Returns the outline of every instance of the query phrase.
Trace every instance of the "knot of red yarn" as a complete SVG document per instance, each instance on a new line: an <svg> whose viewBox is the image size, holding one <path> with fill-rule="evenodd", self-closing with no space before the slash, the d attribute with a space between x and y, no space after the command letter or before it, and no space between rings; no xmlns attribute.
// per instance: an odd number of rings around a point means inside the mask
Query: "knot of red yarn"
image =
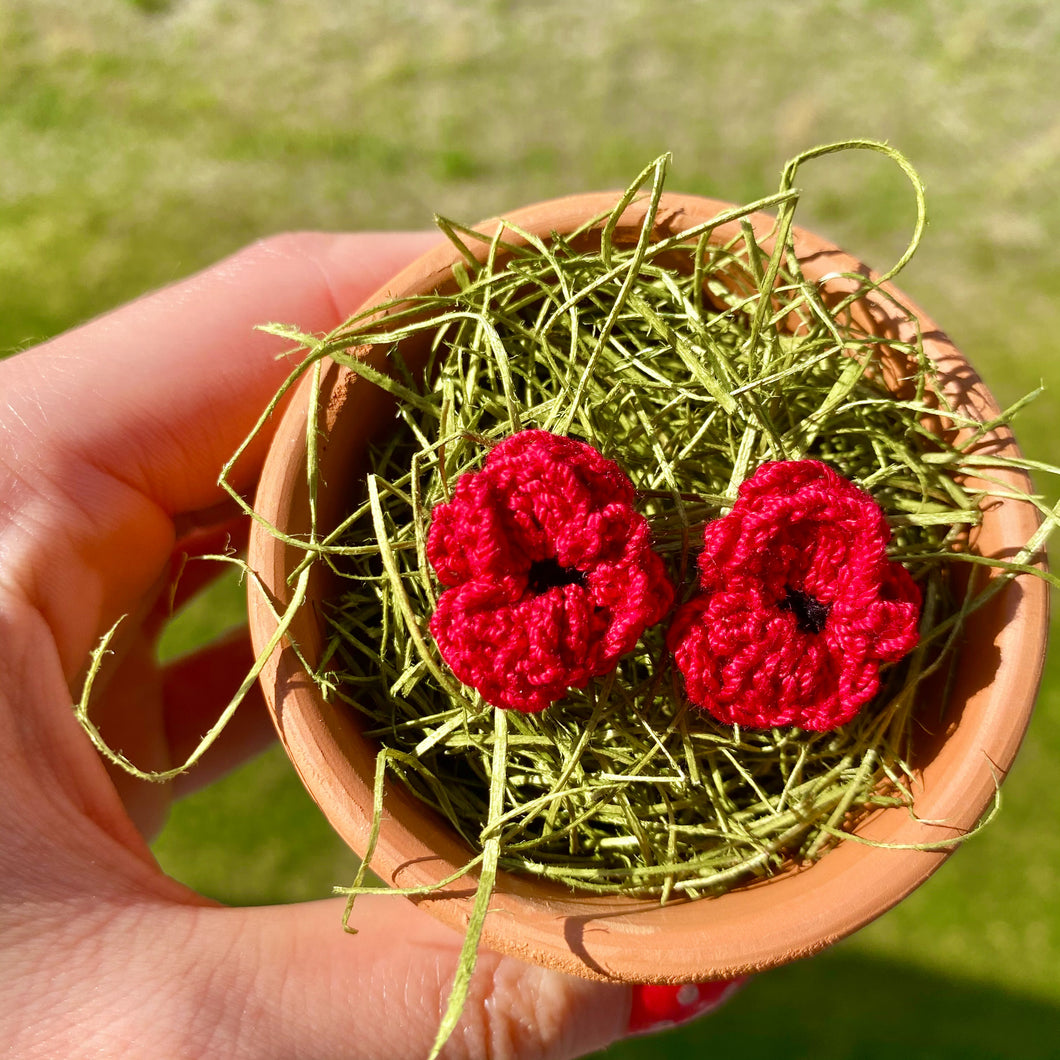
<svg viewBox="0 0 1060 1060"><path fill-rule="evenodd" d="M427 543L427 557L444 587L429 627L443 658L461 682L475 689L492 705L528 712L542 711L568 691L614 669L620 657L631 651L646 628L662 620L673 602L673 590L659 555L652 549L648 522L633 508L634 490L625 472L586 443L538 429L512 435L493 448L480 471L464 474L457 482L451 500L434 508Z"/></svg>
<svg viewBox="0 0 1060 1060"><path fill-rule="evenodd" d="M870 495L817 460L766 463L742 485L731 512L706 526L699 566L699 593L676 612L667 642L683 677L688 698L722 721L756 728L789 725L822 732L848 722L879 689L879 665L900 659L917 644L921 594L906 569L885 556L890 534L883 511Z"/></svg>

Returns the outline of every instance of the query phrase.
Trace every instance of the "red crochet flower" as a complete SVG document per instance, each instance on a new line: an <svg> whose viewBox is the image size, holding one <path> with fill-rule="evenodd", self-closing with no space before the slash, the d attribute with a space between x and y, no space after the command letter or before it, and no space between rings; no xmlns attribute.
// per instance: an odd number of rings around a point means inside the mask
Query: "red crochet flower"
<svg viewBox="0 0 1060 1060"><path fill-rule="evenodd" d="M882 510L868 494L818 461L767 462L742 487L730 514L707 525L699 562L701 592L677 611L667 641L684 680L689 699L724 722L759 728L788 724L822 732L848 722L879 688L879 664L898 660L916 645L921 594L904 567L885 558L890 533Z"/></svg>
<svg viewBox="0 0 1060 1060"><path fill-rule="evenodd" d="M490 452L482 469L459 478L451 501L435 507L427 542L427 556L444 587L429 627L442 656L458 678L493 705L529 712L542 711L567 692L613 670L619 658L631 650L645 629L661 620L672 604L673 591L659 556L651 548L649 525L633 508L634 490L623 470L585 443L539 430L527 430L505 439Z"/></svg>

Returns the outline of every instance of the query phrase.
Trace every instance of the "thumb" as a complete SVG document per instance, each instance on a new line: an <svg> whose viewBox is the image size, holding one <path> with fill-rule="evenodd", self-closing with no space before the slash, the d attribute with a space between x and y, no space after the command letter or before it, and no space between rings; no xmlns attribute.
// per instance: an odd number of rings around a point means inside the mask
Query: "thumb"
<svg viewBox="0 0 1060 1060"><path fill-rule="evenodd" d="M226 998L221 1036L231 1044L225 1056L264 1058L363 1058L367 1060L423 1060L429 1053L444 1013L463 937L399 897L367 896L359 899L350 922L359 934L349 936L341 927L343 902L328 901L283 907L197 911L206 944L223 957L208 972L213 998ZM625 1033L630 1017L631 989L627 986L586 981L482 950L461 1020L441 1053L446 1059L491 1057L566 1060L604 1048ZM233 947L222 943L237 922L239 960L232 961ZM226 922L226 931L217 932L213 919Z"/></svg>

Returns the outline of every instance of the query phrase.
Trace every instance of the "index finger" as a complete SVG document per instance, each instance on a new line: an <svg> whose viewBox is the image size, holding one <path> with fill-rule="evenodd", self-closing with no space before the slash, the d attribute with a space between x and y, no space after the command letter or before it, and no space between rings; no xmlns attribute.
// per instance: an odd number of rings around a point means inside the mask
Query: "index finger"
<svg viewBox="0 0 1060 1060"><path fill-rule="evenodd" d="M89 646L119 613L134 613L166 564L175 539L174 516L215 506L224 497L216 477L290 370L283 340L254 329L269 320L291 323L308 332L331 330L409 261L440 238L429 233L335 235L312 233L269 238L182 282L145 297L0 365L0 551L4 556L0 587L14 590L43 614L57 640L67 674L75 672ZM263 430L240 461L231 484L245 490L255 478L268 438Z"/></svg>
<svg viewBox="0 0 1060 1060"><path fill-rule="evenodd" d="M439 238L429 233L373 233L344 235L297 233L265 239L193 277L142 298L4 364L4 383L10 407L39 459L89 459L95 467L115 475L155 501L170 514L206 507L220 499L215 480L218 469L237 446L293 365L281 357L285 341L254 329L265 322L293 323L306 332L328 331L340 324L371 293ZM256 468L253 455L241 465L244 478Z"/></svg>

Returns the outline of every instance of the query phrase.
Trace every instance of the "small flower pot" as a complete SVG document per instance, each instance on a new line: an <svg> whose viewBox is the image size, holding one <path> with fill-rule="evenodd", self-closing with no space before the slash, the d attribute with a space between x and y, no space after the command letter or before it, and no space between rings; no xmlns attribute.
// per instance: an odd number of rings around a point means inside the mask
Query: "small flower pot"
<svg viewBox="0 0 1060 1060"><path fill-rule="evenodd" d="M1047 633L1047 586L1041 579L1020 575L969 619L945 718L932 729L917 729L915 817L904 807L878 811L861 822L856 835L877 845L843 841L817 862L704 899L669 903L578 894L552 884L500 873L481 944L506 954L578 976L632 982L700 981L741 976L813 954L871 921L902 899L939 867L949 851L908 849L958 838L980 821L1013 760L1028 723L1040 678ZM341 836L355 851L364 852L371 823L376 746L364 739L354 713L323 698L286 637L262 671L261 682L282 743L310 793ZM373 434L393 421L391 398L363 380L325 361L321 391L326 414L321 421L318 526L336 526L365 471L365 450ZM441 819L395 782L387 788L383 825L371 866L387 883L404 888L435 884L469 861L469 850ZM288 535L304 535L310 527L306 468L306 390L296 392L271 444L255 503L260 516ZM292 592L287 577L304 555L255 523L248 560L260 583L249 590L250 625L257 651L264 649ZM998 406L976 373L931 319L898 293L896 298L919 319L925 349L940 370L940 387L959 410L986 422L998 415ZM1029 502L993 499L987 507L973 547L984 555L1010 559L1036 531L1037 515ZM617 196L596 193L529 206L507 216L521 228L547 241L552 232L568 233L613 207ZM395 297L452 288L457 250L445 242L405 269L365 304L371 306ZM796 247L807 278L841 288L840 273L868 273L866 267L812 233L796 229ZM287 633L311 665L319 660L325 640L320 600L332 589L322 570L315 570L306 602ZM654 219L658 237L666 237L716 216L728 203L667 193ZM457 930L466 927L476 880L471 874L417 902ZM901 330L888 300L867 295L855 308L878 329ZM645 203L629 206L614 237L634 241L644 219ZM1004 428L983 440L986 451L1016 456L1015 442ZM766 246L773 219L756 214L755 230ZM722 242L739 235L738 225L722 225L713 237ZM1030 489L1021 472L1002 471L1014 487ZM406 361L415 363L417 350L403 350Z"/></svg>

